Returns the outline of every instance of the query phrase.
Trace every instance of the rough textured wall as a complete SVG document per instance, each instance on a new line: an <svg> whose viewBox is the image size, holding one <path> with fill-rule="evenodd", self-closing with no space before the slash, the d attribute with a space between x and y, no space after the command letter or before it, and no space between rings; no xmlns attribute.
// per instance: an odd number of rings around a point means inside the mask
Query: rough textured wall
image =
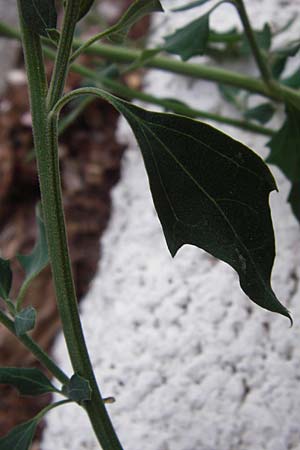
<svg viewBox="0 0 300 450"><path fill-rule="evenodd" d="M273 273L274 290L293 313L295 324L292 329L284 318L267 312L252 304L239 289L237 277L229 267L196 248L184 246L173 261L168 253L149 193L145 171L132 134L122 121L120 135L132 147L125 156L122 179L114 193L114 213L103 243L102 260L93 286L82 307L82 315L88 342L103 394L116 396L117 402L108 407L125 449L137 450L300 450L300 345L300 294L298 282L300 275L300 230L286 202L288 185L279 171L274 170L280 193L272 193L271 198L278 253ZM146 79L146 91L169 97L176 96L199 108L230 115L235 112L221 100L216 88L210 83L191 81L182 77L151 71ZM48 427L42 450L94 450L98 448L84 414L75 406L67 406L50 413ZM300 1L248 0L246 4L257 29L268 19L275 26L282 25L299 10ZM185 14L156 17L154 40L159 39L158 23L162 21L164 33L194 18L198 10ZM223 5L215 14L212 22L222 30L239 23L231 6ZM265 156L265 139L226 127L221 127ZM71 373L63 341L59 338L55 356ZM230 64L237 70L255 73L255 67ZM299 38L297 24L289 33ZM174 5L175 1L167 0L164 5Z"/></svg>

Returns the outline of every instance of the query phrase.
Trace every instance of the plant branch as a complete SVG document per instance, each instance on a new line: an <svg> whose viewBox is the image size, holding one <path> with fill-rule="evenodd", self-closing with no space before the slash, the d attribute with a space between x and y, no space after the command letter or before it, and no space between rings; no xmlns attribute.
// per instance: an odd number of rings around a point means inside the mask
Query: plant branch
<svg viewBox="0 0 300 450"><path fill-rule="evenodd" d="M70 61L71 62L73 62L78 56L84 52L93 44L103 38L114 32L114 31L116 27L114 26L113 26L102 32L95 35L79 46L71 56Z"/></svg>
<svg viewBox="0 0 300 450"><path fill-rule="evenodd" d="M11 319L6 316L4 312L0 310L0 323L8 329L37 359L45 368L47 368L52 375L63 384L69 383L69 378L55 363L49 356L31 337L26 334L17 337L15 330L14 323Z"/></svg>
<svg viewBox="0 0 300 450"><path fill-rule="evenodd" d="M68 248L63 209L59 170L57 136L57 125L56 116L48 120L46 100L46 82L41 43L39 36L29 30L20 18L23 46L28 77L34 139L39 174L41 197L51 265L58 307L61 319L66 342L74 371L89 381L92 391L91 401L83 402L98 440L104 450L122 450L121 446L109 418L95 378L85 342L80 320ZM64 82L68 66L69 55L65 55L65 61L61 62L64 70L57 66L63 55L62 48L69 48L72 40L67 34L73 32L75 24L71 23L69 29L63 30L56 62L57 67L54 72L58 78L57 86L53 75L51 94L48 98L51 104L56 98L60 98L64 87ZM74 21L75 14L71 4L80 2L76 0L69 0L67 10L72 11ZM65 17L65 27L70 20Z"/></svg>
<svg viewBox="0 0 300 450"><path fill-rule="evenodd" d="M272 74L270 69L263 55L259 46L254 32L249 19L243 0L234 0L231 2L235 5L238 12L246 34L249 44L263 80L269 88L272 93L273 79Z"/></svg>

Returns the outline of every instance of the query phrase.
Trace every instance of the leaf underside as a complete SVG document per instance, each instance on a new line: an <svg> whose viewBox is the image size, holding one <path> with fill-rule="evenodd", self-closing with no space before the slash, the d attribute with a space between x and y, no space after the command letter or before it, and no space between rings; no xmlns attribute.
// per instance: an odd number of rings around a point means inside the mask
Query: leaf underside
<svg viewBox="0 0 300 450"><path fill-rule="evenodd" d="M239 275L240 285L249 298L262 307L289 317L289 313L276 297L271 287L270 280L275 254L274 235L269 206L269 193L277 188L273 176L261 158L244 145L209 125L184 117L147 111L102 92L102 96L112 103L125 117L131 126L142 151L154 202L170 252L174 256L184 244L190 244L202 248L217 258L231 265Z"/></svg>

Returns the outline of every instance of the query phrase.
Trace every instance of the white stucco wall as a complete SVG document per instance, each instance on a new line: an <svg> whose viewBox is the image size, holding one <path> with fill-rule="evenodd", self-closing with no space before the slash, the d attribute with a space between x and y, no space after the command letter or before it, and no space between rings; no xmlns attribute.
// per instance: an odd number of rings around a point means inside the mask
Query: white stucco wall
<svg viewBox="0 0 300 450"><path fill-rule="evenodd" d="M121 120L119 137L130 145L124 159L122 179L113 194L114 213L103 241L103 250L98 272L90 291L82 305L82 317L92 359L104 396L113 395L118 400L108 408L125 449L137 450L300 450L300 301L298 281L300 276L300 229L286 202L289 185L277 170L273 170L281 192L270 194L278 252L273 274L273 285L278 297L292 312L295 324L292 329L283 317L266 312L250 302L240 290L237 277L230 267L217 261L201 250L185 246L173 261L169 255L150 196L145 172L139 151L128 127ZM94 450L98 448L84 414L77 406L66 406L49 414L42 450ZM163 96L178 97L196 107L231 115L235 112L222 101L215 87L210 83L192 81L179 76L153 71L146 76L146 91ZM300 1L260 0L245 0L254 24L258 29L267 19L274 25L282 25L300 9ZM159 24L162 20L164 34L197 15L197 9L185 14L158 16L154 19L154 40L159 38ZM265 156L265 138L226 127L221 128ZM212 21L218 28L226 29L238 21L232 6L224 5L214 15ZM62 337L57 340L55 355L60 364L70 371ZM297 24L284 37L300 37ZM166 6L185 2L165 0ZM246 69L234 63L231 67L241 71ZM256 70L248 65L247 72Z"/></svg>

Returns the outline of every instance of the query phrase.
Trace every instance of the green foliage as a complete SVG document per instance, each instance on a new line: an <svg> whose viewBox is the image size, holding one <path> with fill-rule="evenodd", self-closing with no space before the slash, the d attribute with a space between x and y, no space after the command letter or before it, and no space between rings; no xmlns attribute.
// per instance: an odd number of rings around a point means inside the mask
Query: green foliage
<svg viewBox="0 0 300 450"><path fill-rule="evenodd" d="M181 28L176 30L173 34L164 37L165 42L164 49L170 53L179 55L185 61L193 56L200 55L204 54L207 44L209 36L209 14L205 14L205 15L193 21L187 25Z"/></svg>
<svg viewBox="0 0 300 450"><path fill-rule="evenodd" d="M300 180L297 181L292 183L292 187L289 194L288 201L290 203L293 212L298 221L300 222Z"/></svg>
<svg viewBox="0 0 300 450"><path fill-rule="evenodd" d="M89 381L80 376L79 374L75 373L71 378L69 383L63 386L63 392L66 397L73 401L77 402L81 402L86 401L91 399L91 395L92 391Z"/></svg>
<svg viewBox="0 0 300 450"><path fill-rule="evenodd" d="M0 384L7 384L17 388L21 395L26 396L38 396L46 393L53 392L57 392L57 390L52 384L48 378L39 370L35 368L20 368L12 367L10 368L0 368Z"/></svg>
<svg viewBox="0 0 300 450"><path fill-rule="evenodd" d="M36 310L31 306L25 308L18 312L15 316L15 331L17 336L21 336L35 328L36 316Z"/></svg>
<svg viewBox="0 0 300 450"><path fill-rule="evenodd" d="M50 29L56 28L57 18L57 14L55 4L55 0L20 0L20 7L22 16L24 21L29 28L34 32L40 35L48 36L47 30Z"/></svg>
<svg viewBox="0 0 300 450"><path fill-rule="evenodd" d="M1 297L6 300L9 298L9 295L12 283L12 272L10 268L10 262L1 258L0 259L0 297Z"/></svg>
<svg viewBox="0 0 300 450"><path fill-rule="evenodd" d="M126 36L132 26L142 18L147 15L154 12L163 12L162 6L159 0L135 0L130 6L121 18L113 27L113 32L109 36L110 39L115 42L122 42Z"/></svg>
<svg viewBox="0 0 300 450"><path fill-rule="evenodd" d="M92 6L94 2L94 0L81 0L80 4L80 8L78 17L78 21L80 20L88 13Z"/></svg>
<svg viewBox="0 0 300 450"><path fill-rule="evenodd" d="M259 121L257 122L264 124L265 124L270 121L273 116L275 112L275 108L274 107L271 103L267 102L247 110L244 115L246 119Z"/></svg>
<svg viewBox="0 0 300 450"><path fill-rule="evenodd" d="M139 144L143 155L154 202L170 252L174 256L180 247L186 244L196 245L232 266L239 275L241 287L250 299L262 307L289 317L288 311L277 299L270 285L270 278L275 255L274 236L268 201L269 193L277 187L269 170L262 160L250 149L209 125L183 117L147 111L104 93L102 93L126 118L131 126Z"/></svg>
<svg viewBox="0 0 300 450"><path fill-rule="evenodd" d="M300 121L300 111L290 107L287 110L286 120L281 128L267 144L270 148L271 152L267 160L269 163L277 165L290 181L295 182L300 181L300 154L299 150L300 134L300 129L299 125Z"/></svg>
<svg viewBox="0 0 300 450"><path fill-rule="evenodd" d="M35 418L18 426L12 429L7 435L0 439L0 450L30 450L32 442L39 420Z"/></svg>
<svg viewBox="0 0 300 450"><path fill-rule="evenodd" d="M17 255L17 258L25 272L25 279L22 286L27 286L47 265L49 261L47 242L46 237L46 233L43 221L39 215L37 215L37 220L39 232L39 236L35 246L31 253L28 255Z"/></svg>
<svg viewBox="0 0 300 450"><path fill-rule="evenodd" d="M269 24L266 23L263 28L262 30L258 30L254 31L256 41L259 47L267 52L270 48L272 43L272 37L271 30ZM240 51L241 55L246 56L250 55L251 53L251 49L246 35L244 34L243 33L241 42Z"/></svg>

